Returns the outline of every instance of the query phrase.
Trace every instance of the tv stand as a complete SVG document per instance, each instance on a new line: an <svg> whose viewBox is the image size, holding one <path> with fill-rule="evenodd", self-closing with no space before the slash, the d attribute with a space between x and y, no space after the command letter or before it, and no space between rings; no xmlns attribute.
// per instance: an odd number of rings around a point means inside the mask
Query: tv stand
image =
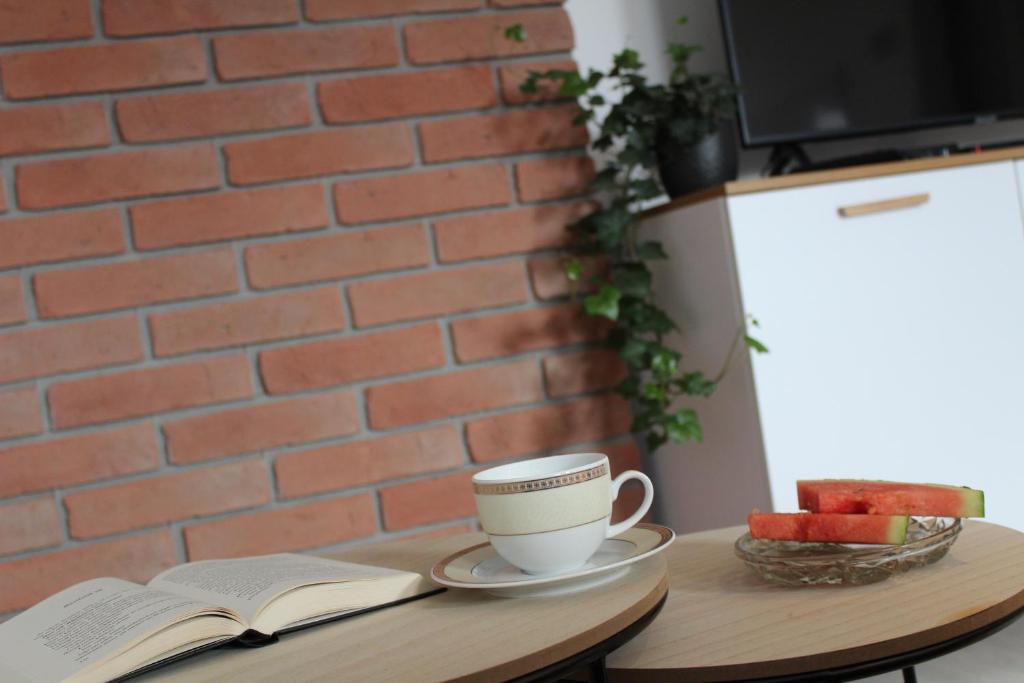
<svg viewBox="0 0 1024 683"><path fill-rule="evenodd" d="M877 150L820 161L812 161L800 144L786 143L774 146L768 161L762 171L762 175L773 176L870 164L882 163L927 157L946 156L962 151L958 146L950 144L933 147L901 150L897 149L889 149Z"/></svg>

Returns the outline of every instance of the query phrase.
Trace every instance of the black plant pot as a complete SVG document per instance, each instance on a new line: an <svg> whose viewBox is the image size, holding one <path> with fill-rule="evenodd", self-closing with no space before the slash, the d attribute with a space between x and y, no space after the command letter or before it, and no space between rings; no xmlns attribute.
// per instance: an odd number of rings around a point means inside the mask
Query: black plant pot
<svg viewBox="0 0 1024 683"><path fill-rule="evenodd" d="M656 137L656 152L661 180L669 196L674 198L736 179L738 172L738 151L735 127L732 121L723 121L718 130L694 144L687 145L676 142L663 132Z"/></svg>

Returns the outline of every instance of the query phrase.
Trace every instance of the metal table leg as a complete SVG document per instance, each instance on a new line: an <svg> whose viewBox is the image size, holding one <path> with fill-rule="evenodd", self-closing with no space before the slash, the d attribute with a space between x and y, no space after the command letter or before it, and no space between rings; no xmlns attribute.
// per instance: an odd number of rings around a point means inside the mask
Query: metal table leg
<svg viewBox="0 0 1024 683"><path fill-rule="evenodd" d="M917 683L916 671L914 666L910 666L902 669L904 683Z"/></svg>

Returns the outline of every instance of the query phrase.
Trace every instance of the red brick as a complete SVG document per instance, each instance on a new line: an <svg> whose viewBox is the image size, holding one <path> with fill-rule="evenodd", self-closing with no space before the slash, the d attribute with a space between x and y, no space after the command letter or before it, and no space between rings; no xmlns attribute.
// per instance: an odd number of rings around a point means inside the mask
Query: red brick
<svg viewBox="0 0 1024 683"><path fill-rule="evenodd" d="M24 293L21 278L15 274L7 276L0 276L0 326L25 321L27 316Z"/></svg>
<svg viewBox="0 0 1024 683"><path fill-rule="evenodd" d="M577 71L577 64L572 60L555 60L502 65L498 70L501 92L503 101L508 104L520 104L530 102L550 101L570 98L559 94L560 86L559 82L547 79L537 81L537 93L525 93L521 91L520 87L528 78L531 72L546 72L550 70L571 71Z"/></svg>
<svg viewBox="0 0 1024 683"><path fill-rule="evenodd" d="M506 170L501 164L487 164L411 173L381 178L373 178L335 183L334 188L335 206L339 221L345 224L403 218L465 209L508 204L511 199Z"/></svg>
<svg viewBox="0 0 1024 683"><path fill-rule="evenodd" d="M372 535L377 532L377 519L372 494L365 493L345 498L313 502L295 506L258 512L216 521L193 525L185 528L184 534L189 560L197 560L240 557L262 554L296 551L335 544Z"/></svg>
<svg viewBox="0 0 1024 683"><path fill-rule="evenodd" d="M575 105L564 106L528 109L480 116L438 120L421 123L419 129L423 157L426 162L435 162L537 151L577 147L587 144L586 128L572 124L577 109Z"/></svg>
<svg viewBox="0 0 1024 683"><path fill-rule="evenodd" d="M609 349L589 349L581 351L553 356L544 359L543 367L549 395L558 397L606 389L614 386L626 378L627 370L618 353Z"/></svg>
<svg viewBox="0 0 1024 683"><path fill-rule="evenodd" d="M146 142L211 136L309 125L312 120L307 89L304 84L296 82L252 86L206 91L145 96L121 100L116 103L117 122L123 139L128 142Z"/></svg>
<svg viewBox="0 0 1024 683"><path fill-rule="evenodd" d="M155 430L151 424L135 424L130 426L0 449L0 496L11 496L119 477L125 475L152 470L159 466L159 450Z"/></svg>
<svg viewBox="0 0 1024 683"><path fill-rule="evenodd" d="M138 323L134 315L125 315L117 317L19 329L0 335L0 382L6 382L134 362L142 360L143 352Z"/></svg>
<svg viewBox="0 0 1024 683"><path fill-rule="evenodd" d="M137 249L152 249L229 240L240 238L323 228L330 223L323 189L319 185L311 184L256 189L225 193L170 199L132 206L130 210L134 242Z"/></svg>
<svg viewBox="0 0 1024 683"><path fill-rule="evenodd" d="M0 392L0 439L5 439L41 433L43 429L42 414L37 392L34 386L24 386ZM2 533L0 533L0 545L2 545Z"/></svg>
<svg viewBox="0 0 1024 683"><path fill-rule="evenodd" d="M0 269L21 266L122 253L125 249L120 213L114 208L68 213L48 214L0 220L0 242L4 245L0 251Z"/></svg>
<svg viewBox="0 0 1024 683"><path fill-rule="evenodd" d="M362 327L404 320L432 317L524 302L527 297L521 262L510 261L484 265L442 270L418 274L354 283L348 287L355 325Z"/></svg>
<svg viewBox="0 0 1024 683"><path fill-rule="evenodd" d="M293 0L173 0L103 0L102 10L104 27L107 34L114 36L128 36L180 32L196 30L295 23L298 19L298 12Z"/></svg>
<svg viewBox="0 0 1024 683"><path fill-rule="evenodd" d="M617 476L621 473L628 470L642 470L642 461L640 452L635 442L631 439L612 444L607 444L600 447L600 451L607 455L609 458L612 476Z"/></svg>
<svg viewBox="0 0 1024 683"><path fill-rule="evenodd" d="M39 497L0 506L0 556L58 544L62 541L61 522L55 502L52 497ZM3 570L0 564L0 576Z"/></svg>
<svg viewBox="0 0 1024 683"><path fill-rule="evenodd" d="M451 325L456 357L461 362L470 362L597 339L606 335L608 326L603 320L585 314L577 304L567 304L558 306L456 320Z"/></svg>
<svg viewBox="0 0 1024 683"><path fill-rule="evenodd" d="M394 28L390 25L344 26L328 28L251 33L213 38L213 45L217 74L223 80L228 80L347 69L359 69L394 66L399 62L398 47Z"/></svg>
<svg viewBox="0 0 1024 683"><path fill-rule="evenodd" d="M404 225L353 232L345 232L250 247L245 250L245 261L250 285L258 289L310 282L338 279L379 272L424 266L429 263L429 247L422 225Z"/></svg>
<svg viewBox="0 0 1024 683"><path fill-rule="evenodd" d="M0 58L5 95L10 99L23 99L49 96L126 90L178 84L203 82L207 79L206 57L202 42L196 35L183 37L94 45L8 54Z"/></svg>
<svg viewBox="0 0 1024 683"><path fill-rule="evenodd" d="M543 389L535 360L526 360L495 366L457 371L442 375L409 380L368 388L366 393L371 427L375 429L385 429L535 401L543 400Z"/></svg>
<svg viewBox="0 0 1024 683"><path fill-rule="evenodd" d="M382 489L380 493L385 528L390 531L399 530L460 518L476 516L476 511L471 482L473 471L467 471L441 477L413 482Z"/></svg>
<svg viewBox="0 0 1024 683"><path fill-rule="evenodd" d="M341 123L403 117L459 110L492 107L497 103L491 70L485 65L364 77L322 82L317 85L318 98L325 121L329 123Z"/></svg>
<svg viewBox="0 0 1024 683"><path fill-rule="evenodd" d="M590 203L580 202L569 204L545 205L436 220L433 224L439 259L443 262L450 262L559 248L569 245L572 234L567 226L591 211L593 207Z"/></svg>
<svg viewBox="0 0 1024 683"><path fill-rule="evenodd" d="M59 429L151 414L194 406L218 403L250 397L253 391L249 365L244 354L218 357L196 362L175 364L78 379L52 385L49 391L49 400L53 424Z"/></svg>
<svg viewBox="0 0 1024 683"><path fill-rule="evenodd" d="M208 145L196 144L169 148L141 150L22 164L16 168L16 189L22 209L41 209L195 190L214 188L220 186L220 173L214 148Z"/></svg>
<svg viewBox="0 0 1024 683"><path fill-rule="evenodd" d="M628 403L618 396L606 395L560 404L550 405L473 420L466 424L466 437L473 459L479 463L547 451L574 444L601 440L630 432L631 417Z"/></svg>
<svg viewBox="0 0 1024 683"><path fill-rule="evenodd" d="M90 0L7 0L0 4L0 44L36 41L49 41L91 37L93 33L90 4Z"/></svg>
<svg viewBox="0 0 1024 683"><path fill-rule="evenodd" d="M475 9L481 7L481 0L305 0L305 16L312 21L327 21L331 20L374 17L435 12L455 11L465 9Z"/></svg>
<svg viewBox="0 0 1024 683"><path fill-rule="evenodd" d="M440 330L436 324L429 323L401 329L277 348L261 352L259 358L260 369L266 391L271 394L290 393L440 367L446 363Z"/></svg>
<svg viewBox="0 0 1024 683"><path fill-rule="evenodd" d="M290 445L344 436L357 432L361 428L355 395L349 392L333 392L215 412L165 423L164 430L171 462L177 464L185 464Z"/></svg>
<svg viewBox="0 0 1024 683"><path fill-rule="evenodd" d="M73 538L84 539L181 520L262 505L270 501L269 478L264 464L260 459L215 466L70 493L64 496L70 533Z"/></svg>
<svg viewBox="0 0 1024 683"><path fill-rule="evenodd" d="M0 156L6 156L35 153L45 151L105 146L110 144L111 138L103 105L99 102L73 102L63 104L13 108L0 110L0 128L4 133L0 140Z"/></svg>
<svg viewBox="0 0 1024 683"><path fill-rule="evenodd" d="M27 608L50 595L81 581L106 576L113 576L144 583L161 571L178 564L177 552L169 530L159 530L151 533L70 548L56 552L40 554L0 564L0 612Z"/></svg>
<svg viewBox="0 0 1024 683"><path fill-rule="evenodd" d="M562 9L539 11L503 13L419 22L405 26L404 33L407 55L413 64L422 64L551 52L570 51L574 45L572 28L568 17ZM525 36L524 42L516 42L505 37L505 29L514 24L523 25Z"/></svg>
<svg viewBox="0 0 1024 683"><path fill-rule="evenodd" d="M229 248L211 251L193 252L64 270L57 270L38 273L33 280L40 317L46 318L97 312L234 292L238 290L234 253Z"/></svg>
<svg viewBox="0 0 1024 683"><path fill-rule="evenodd" d="M519 199L524 202L531 202L576 196L586 193L588 185L595 175L594 162L589 156L573 156L536 159L519 162L514 166Z"/></svg>
<svg viewBox="0 0 1024 683"><path fill-rule="evenodd" d="M533 290L537 297L545 300L568 296L571 292L570 283L563 269L568 258L564 256L544 256L534 258L529 261L529 269ZM578 291L585 292L594 290L595 286L592 282L593 277L603 275L607 269L607 261L599 258L582 258L583 271L578 282Z"/></svg>
<svg viewBox="0 0 1024 683"><path fill-rule="evenodd" d="M333 286L318 289L283 293L252 298L240 299L193 308L172 310L151 314L149 318L149 326L155 355L159 357L310 335L343 329L346 323L339 290Z"/></svg>
<svg viewBox="0 0 1024 683"><path fill-rule="evenodd" d="M403 122L376 126L311 132L233 143L224 146L230 181L237 184L248 184L367 170L408 166L413 162L413 148L409 130Z"/></svg>
<svg viewBox="0 0 1024 683"><path fill-rule="evenodd" d="M471 523L466 523L415 533L405 534L401 536L401 540L416 540L437 538L473 532L476 531L475 525Z"/></svg>
<svg viewBox="0 0 1024 683"><path fill-rule="evenodd" d="M442 425L434 428L308 450L284 455L277 458L275 468L278 490L281 496L290 498L367 485L382 481L456 468L464 463L460 436L454 425Z"/></svg>

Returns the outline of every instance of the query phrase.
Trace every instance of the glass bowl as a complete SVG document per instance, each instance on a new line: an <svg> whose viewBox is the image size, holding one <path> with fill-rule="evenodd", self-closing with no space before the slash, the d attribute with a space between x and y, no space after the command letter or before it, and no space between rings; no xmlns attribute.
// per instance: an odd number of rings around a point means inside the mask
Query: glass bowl
<svg viewBox="0 0 1024 683"><path fill-rule="evenodd" d="M735 554L763 578L775 583L798 586L811 585L860 585L878 582L900 573L936 562L944 556L957 538L962 528L960 519L939 517L912 517L908 527L906 543L901 545L881 545L806 543L783 541L755 540L747 532L735 542Z"/></svg>

